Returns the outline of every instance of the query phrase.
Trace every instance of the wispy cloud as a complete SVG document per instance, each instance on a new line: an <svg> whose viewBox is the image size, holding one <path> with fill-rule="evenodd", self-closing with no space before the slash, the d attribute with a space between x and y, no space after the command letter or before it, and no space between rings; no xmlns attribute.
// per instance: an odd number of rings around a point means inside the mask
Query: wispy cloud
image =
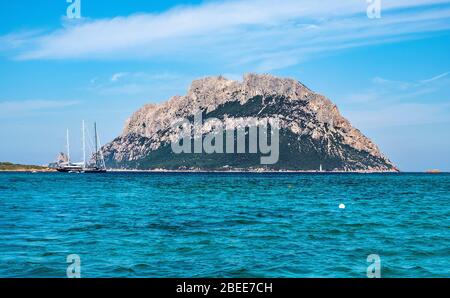
<svg viewBox="0 0 450 298"><path fill-rule="evenodd" d="M261 71L285 67L296 64L314 54L374 43L387 42L409 37L410 33L417 33L450 29L450 8L446 7L437 9L434 4L450 2L446 0L399 0L382 2L383 18L378 20L371 20L366 17L367 2L362 0L333 1L287 0L281 5L276 0L241 0L243 1L209 2L195 6L183 6L158 14L148 14L144 13L128 16L97 20L88 20L48 33L40 33L17 37L9 34L7 42L16 49L15 58L24 60L37 59L134 59L161 57L168 59L217 59L229 63L255 63Z"/></svg>
<svg viewBox="0 0 450 298"><path fill-rule="evenodd" d="M421 103L399 103L388 106L381 105L376 108L368 109L349 109L345 114L355 126L363 130L370 130L376 128L382 128L398 126L410 126L443 123L449 123L450 105L446 103L431 104Z"/></svg>
<svg viewBox="0 0 450 298"><path fill-rule="evenodd" d="M450 81L446 79L450 72L444 72L444 73L436 75L430 78L423 79L418 81L403 81L393 80L377 77L372 80L375 85L374 88L380 92L388 90L391 91L402 91L403 94L408 94L408 92L412 92L415 94L420 90L435 91L443 87L443 85L447 85Z"/></svg>
<svg viewBox="0 0 450 298"><path fill-rule="evenodd" d="M372 83L371 87L363 91L349 94L344 97L344 103L350 104L378 102L398 102L406 99L410 99L429 94L446 89L450 82L446 77L450 74L450 72L446 72L429 78L416 81L405 81L395 80L379 77L374 77L371 82Z"/></svg>
<svg viewBox="0 0 450 298"><path fill-rule="evenodd" d="M169 72L150 73L144 72L117 72L112 74L109 78L103 78L96 77L90 80L90 86L88 87L89 91L102 95L136 95L148 97L151 94L160 94L163 88L174 88L170 86L185 86L190 79L186 76L182 74Z"/></svg>
<svg viewBox="0 0 450 298"><path fill-rule="evenodd" d="M345 111L345 115L358 127L365 129L385 127L390 127L400 125L418 125L449 122L450 116L450 93L448 89L450 81L447 77L450 72L447 72L425 79L417 81L409 81L393 80L377 77L372 80L372 85L369 89L362 92L347 95L342 103Z"/></svg>
<svg viewBox="0 0 450 298"><path fill-rule="evenodd" d="M69 100L65 101L61 100L56 101L52 100L23 100L21 101L0 101L0 117L11 116L17 116L24 113L36 111L55 110L72 106L79 104L79 101L73 101Z"/></svg>
<svg viewBox="0 0 450 298"><path fill-rule="evenodd" d="M450 73L450 72L447 72L443 73L439 75L435 76L431 78L420 81L421 84L425 84L430 83L448 76Z"/></svg>

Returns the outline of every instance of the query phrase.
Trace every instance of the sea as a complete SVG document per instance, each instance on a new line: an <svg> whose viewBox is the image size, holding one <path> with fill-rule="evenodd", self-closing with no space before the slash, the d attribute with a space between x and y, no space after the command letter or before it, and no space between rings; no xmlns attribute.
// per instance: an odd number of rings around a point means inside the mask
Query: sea
<svg viewBox="0 0 450 298"><path fill-rule="evenodd" d="M76 255L79 276L84 277L337 277L367 278L369 272L374 273L376 265L382 278L413 277L450 277L450 174L391 173L387 174L279 173L116 173L94 174L32 173L0 173L0 277L66 277Z"/></svg>

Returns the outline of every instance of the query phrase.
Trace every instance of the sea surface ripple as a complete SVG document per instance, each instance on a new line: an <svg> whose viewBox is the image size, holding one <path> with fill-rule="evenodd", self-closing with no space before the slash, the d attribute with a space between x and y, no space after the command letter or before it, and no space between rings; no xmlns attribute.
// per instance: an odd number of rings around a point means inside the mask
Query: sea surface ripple
<svg viewBox="0 0 450 298"><path fill-rule="evenodd" d="M89 174L29 173L0 173L0 277L66 277L66 256L77 253L81 259L81 277L366 277L368 255L377 254L381 257L381 277L450 277L450 174L320 174L274 173L270 174L232 173L109 173L102 175ZM346 205L345 210L337 207L342 203Z"/></svg>

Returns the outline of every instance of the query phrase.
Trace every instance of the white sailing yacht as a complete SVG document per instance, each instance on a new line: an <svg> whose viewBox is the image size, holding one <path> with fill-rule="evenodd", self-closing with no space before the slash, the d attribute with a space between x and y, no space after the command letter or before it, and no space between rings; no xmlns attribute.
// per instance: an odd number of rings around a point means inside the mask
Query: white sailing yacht
<svg viewBox="0 0 450 298"><path fill-rule="evenodd" d="M106 168L104 160L101 151L99 154L98 145L99 147L98 139L96 123L94 123L95 143L94 160L94 164L87 164L86 159L86 151L85 128L85 123L83 119L82 124L82 147L83 161L81 162L72 163L70 157L70 150L69 133L68 129L66 134L67 142L66 146L67 152L67 162L60 164L57 170L58 172L73 173L102 173L106 172Z"/></svg>

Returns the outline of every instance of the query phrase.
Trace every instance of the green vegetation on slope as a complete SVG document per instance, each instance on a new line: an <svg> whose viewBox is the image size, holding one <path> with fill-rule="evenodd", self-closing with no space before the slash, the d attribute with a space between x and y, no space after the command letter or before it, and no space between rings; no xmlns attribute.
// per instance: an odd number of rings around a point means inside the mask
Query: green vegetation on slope
<svg viewBox="0 0 450 298"><path fill-rule="evenodd" d="M49 168L40 166L32 165L25 165L15 164L8 162L0 162L0 171L23 171L42 170L46 170Z"/></svg>

